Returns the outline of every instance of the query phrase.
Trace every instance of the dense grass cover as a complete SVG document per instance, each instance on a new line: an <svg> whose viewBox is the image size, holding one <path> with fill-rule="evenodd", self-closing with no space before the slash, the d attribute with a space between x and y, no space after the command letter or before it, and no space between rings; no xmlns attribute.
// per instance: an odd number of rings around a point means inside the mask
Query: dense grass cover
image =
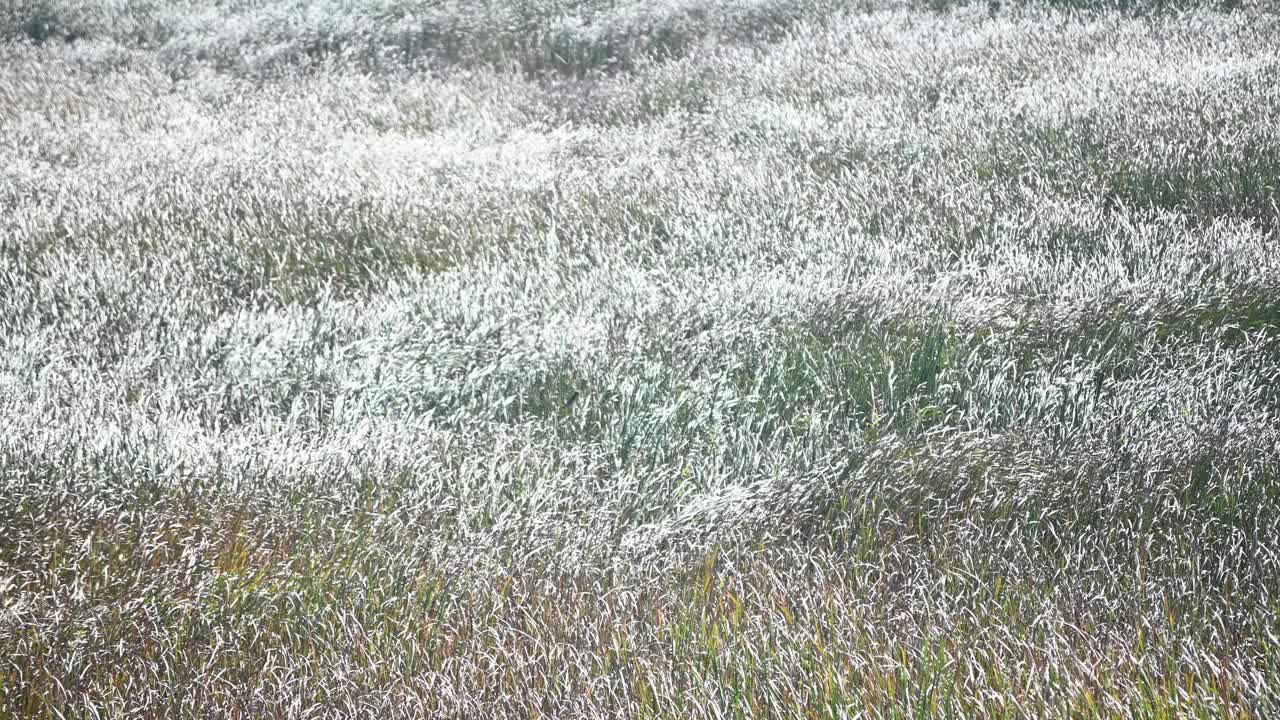
<svg viewBox="0 0 1280 720"><path fill-rule="evenodd" d="M421 4L410 0L12 0L0 9L0 717L777 718L1277 717L1280 706L1280 21L1269 2L981 2L789 0L510 0Z"/></svg>

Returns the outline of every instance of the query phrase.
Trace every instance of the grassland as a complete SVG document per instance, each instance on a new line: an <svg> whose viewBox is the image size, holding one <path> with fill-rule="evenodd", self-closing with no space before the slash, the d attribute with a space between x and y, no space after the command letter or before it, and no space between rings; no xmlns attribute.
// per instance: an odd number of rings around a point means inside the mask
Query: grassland
<svg viewBox="0 0 1280 720"><path fill-rule="evenodd" d="M0 718L1263 718L1280 716L1280 22L1270 2L955 3L938 0L500 0L494 3L12 0L0 7Z"/></svg>

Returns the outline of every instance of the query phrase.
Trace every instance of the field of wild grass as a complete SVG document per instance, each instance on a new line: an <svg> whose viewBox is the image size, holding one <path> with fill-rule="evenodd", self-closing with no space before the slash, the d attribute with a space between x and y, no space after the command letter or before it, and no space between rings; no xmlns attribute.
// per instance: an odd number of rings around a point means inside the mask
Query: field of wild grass
<svg viewBox="0 0 1280 720"><path fill-rule="evenodd" d="M1265 718L1280 715L1280 16L1270 1L628 0L314 0L11 0L0 8L0 718Z"/></svg>

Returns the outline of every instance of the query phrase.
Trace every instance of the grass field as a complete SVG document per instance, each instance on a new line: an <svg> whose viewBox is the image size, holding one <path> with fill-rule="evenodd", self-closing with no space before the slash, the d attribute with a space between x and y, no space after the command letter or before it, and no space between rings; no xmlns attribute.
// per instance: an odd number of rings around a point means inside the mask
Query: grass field
<svg viewBox="0 0 1280 720"><path fill-rule="evenodd" d="M0 6L0 718L1263 718L1280 716L1280 10L1268 0L957 3L946 0L456 0L9 0Z"/></svg>

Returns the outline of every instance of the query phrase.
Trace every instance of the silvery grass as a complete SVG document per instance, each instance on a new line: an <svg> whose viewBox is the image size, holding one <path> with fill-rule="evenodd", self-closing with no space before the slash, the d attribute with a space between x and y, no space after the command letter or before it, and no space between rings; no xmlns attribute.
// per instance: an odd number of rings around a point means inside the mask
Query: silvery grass
<svg viewBox="0 0 1280 720"><path fill-rule="evenodd" d="M760 2L420 4L164 3L13 2L0 15L0 635L0 715L43 717L1266 717L1276 713L1280 660L1280 255L1277 18L1265 5L1058 2L1022 4Z"/></svg>

